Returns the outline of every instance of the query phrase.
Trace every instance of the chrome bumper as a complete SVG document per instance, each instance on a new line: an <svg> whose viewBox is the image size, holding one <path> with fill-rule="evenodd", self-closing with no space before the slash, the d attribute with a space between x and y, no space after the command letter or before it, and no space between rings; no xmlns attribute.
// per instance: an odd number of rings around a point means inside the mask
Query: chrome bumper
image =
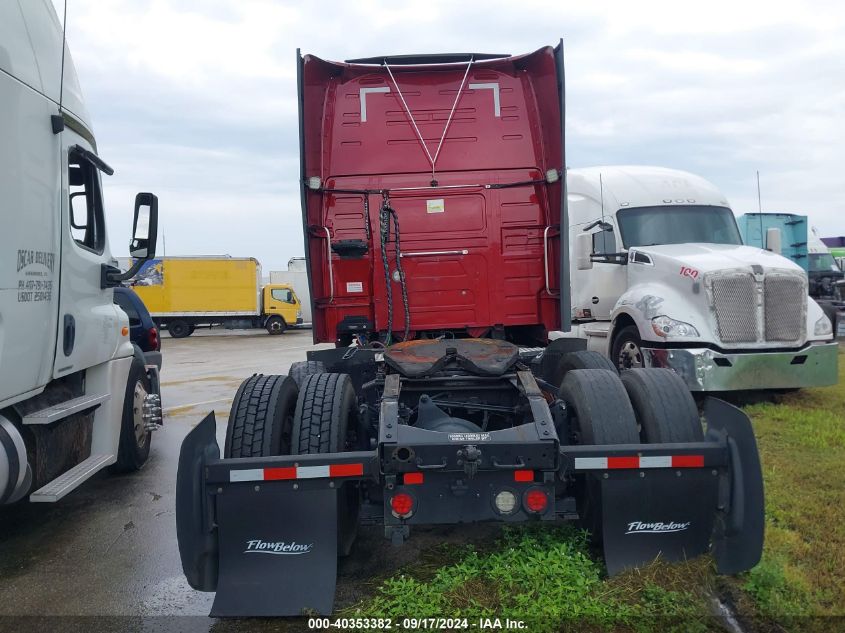
<svg viewBox="0 0 845 633"><path fill-rule="evenodd" d="M836 384L838 380L838 343L810 344L797 352L724 353L702 348L686 349L668 349L642 348L645 366L671 368L684 379L691 391L719 391L785 389L826 386Z"/></svg>

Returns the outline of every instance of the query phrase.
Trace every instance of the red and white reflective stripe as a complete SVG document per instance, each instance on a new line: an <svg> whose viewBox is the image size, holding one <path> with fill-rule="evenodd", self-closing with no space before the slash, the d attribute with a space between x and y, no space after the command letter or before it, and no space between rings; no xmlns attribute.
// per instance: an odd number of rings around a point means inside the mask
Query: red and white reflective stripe
<svg viewBox="0 0 845 633"><path fill-rule="evenodd" d="M230 470L229 482L289 480L346 477L362 476L364 471L363 464L337 464L317 466L297 466L259 469L246 469Z"/></svg>
<svg viewBox="0 0 845 633"><path fill-rule="evenodd" d="M667 455L665 456L648 456L642 457L636 456L593 457L574 458L574 469L579 470L635 469L658 468L699 468L704 466L704 455Z"/></svg>

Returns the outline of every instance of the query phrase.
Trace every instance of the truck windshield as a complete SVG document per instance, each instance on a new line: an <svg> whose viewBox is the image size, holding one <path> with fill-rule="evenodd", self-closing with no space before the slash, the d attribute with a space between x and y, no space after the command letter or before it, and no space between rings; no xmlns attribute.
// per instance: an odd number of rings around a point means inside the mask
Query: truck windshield
<svg viewBox="0 0 845 633"><path fill-rule="evenodd" d="M732 244L741 246L742 242L733 212L729 208L712 206L677 206L661 206L620 209L617 214L622 240L625 248L666 244L701 243Z"/></svg>
<svg viewBox="0 0 845 633"><path fill-rule="evenodd" d="M811 253L809 256L809 270L812 272L840 272L839 266L830 253Z"/></svg>

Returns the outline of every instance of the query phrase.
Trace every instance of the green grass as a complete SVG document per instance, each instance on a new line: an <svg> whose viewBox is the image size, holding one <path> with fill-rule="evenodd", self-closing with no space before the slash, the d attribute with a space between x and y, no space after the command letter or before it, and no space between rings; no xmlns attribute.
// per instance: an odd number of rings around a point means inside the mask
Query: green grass
<svg viewBox="0 0 845 633"><path fill-rule="evenodd" d="M711 630L712 625L700 585L695 579L696 590L688 590L691 579L697 578L708 563L700 561L672 567L656 565L650 573L643 575L631 573L606 581L601 563L590 556L585 534L567 526L557 527L527 526L504 529L501 539L486 554L467 549L454 561L432 571L423 566L420 575L412 568L385 581L372 599L349 610L343 615L392 618L413 617L467 617L473 622L485 617L525 621L531 631L590 630L599 631L614 630L644 632L655 630L692 632ZM684 581L679 574L688 576Z"/></svg>
<svg viewBox="0 0 845 633"><path fill-rule="evenodd" d="M752 630L826 630L827 622L805 616L845 616L845 381L834 387L805 390L780 398L778 402L746 406L757 436L766 487L766 537L763 559L756 568L736 578L716 577L709 558L673 565L658 563L608 579L600 562L590 555L585 535L571 527L549 529L544 526L506 527L500 540L480 552L467 548L436 548L415 565L381 583L374 597L346 611L346 615L365 615L369 617L497 617L529 621L532 631L696 631L721 630L711 611L712 595L725 594ZM845 377L845 355L840 354L840 376Z"/></svg>
<svg viewBox="0 0 845 633"><path fill-rule="evenodd" d="M760 614L776 620L793 616L845 616L845 380L845 355L840 354L840 384L834 387L806 390L786 396L778 404L766 403L746 407L757 435L766 486L766 539L763 562L745 576L742 587L751 597Z"/></svg>

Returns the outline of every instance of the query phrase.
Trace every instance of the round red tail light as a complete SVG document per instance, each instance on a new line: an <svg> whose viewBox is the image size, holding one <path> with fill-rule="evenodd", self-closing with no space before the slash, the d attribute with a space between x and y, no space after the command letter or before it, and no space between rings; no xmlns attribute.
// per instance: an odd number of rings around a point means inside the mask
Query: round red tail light
<svg viewBox="0 0 845 633"><path fill-rule="evenodd" d="M543 490L533 489L525 493L524 502L526 509L530 512L539 514L545 511L549 502L547 494Z"/></svg>
<svg viewBox="0 0 845 633"><path fill-rule="evenodd" d="M408 518L413 513L414 501L413 497L406 493L396 493L390 500L390 506L395 517L402 518Z"/></svg>

